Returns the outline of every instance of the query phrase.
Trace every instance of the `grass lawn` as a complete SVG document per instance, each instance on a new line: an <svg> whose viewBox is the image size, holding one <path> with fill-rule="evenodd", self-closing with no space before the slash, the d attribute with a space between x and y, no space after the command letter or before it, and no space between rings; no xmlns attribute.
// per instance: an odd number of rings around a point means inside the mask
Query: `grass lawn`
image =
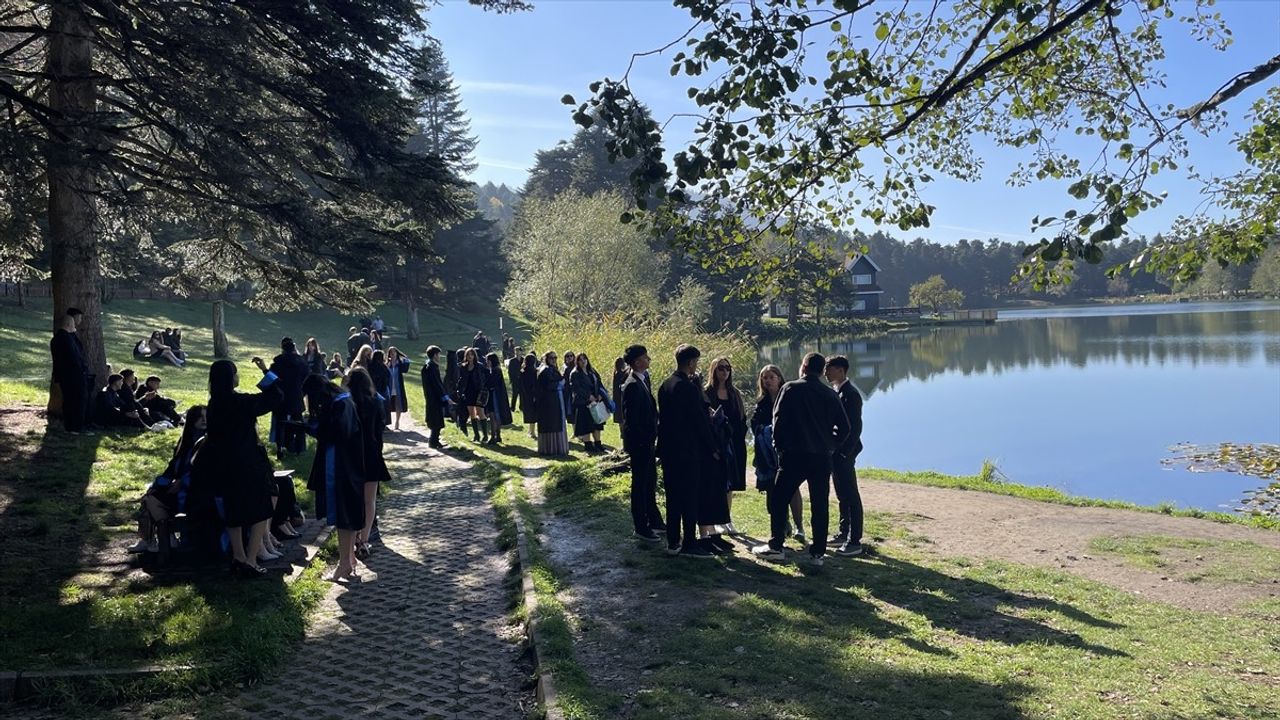
<svg viewBox="0 0 1280 720"><path fill-rule="evenodd" d="M326 591L317 567L287 588L282 582L231 583L220 569L153 574L101 560L112 549L132 544L137 502L149 482L165 467L178 433L106 433L78 438L47 429L35 410L47 401L51 305L46 301L25 309L0 304L0 357L6 358L0 378L0 536L0 664L0 671L211 663L209 668L135 688L99 687L103 695L154 696L254 678L278 664L290 640L302 637L307 612ZM113 368L134 367L140 375L160 374L163 392L178 401L179 409L204 402L212 342L209 303L120 300L105 306L104 335ZM233 357L245 372L253 355L274 356L281 336L318 337L323 350L345 352L346 330L353 321L330 310L268 315L233 306L226 310L226 323ZM403 340L404 313L388 306L380 312L391 327L390 339L419 363L427 343L455 346L468 342L480 324L491 337L500 337L495 318L421 311L422 339L409 345ZM184 347L193 357L184 370L161 364L133 364L131 346L154 327L184 327ZM309 453L283 463L298 470L299 498L305 509L311 501L302 483L312 459ZM408 377L413 408L422 406L416 370ZM267 422L259 423L265 441Z"/></svg>
<svg viewBox="0 0 1280 720"><path fill-rule="evenodd" d="M544 638L539 657L554 673L563 709L570 718L682 719L883 717L888 718L1267 718L1280 713L1280 601L1261 602L1231 614L1200 613L1154 602L1063 572L983 559L980 544L969 557L941 557L885 514L870 513L866 526L879 551L867 559L828 558L826 565L759 563L741 553L732 560L696 561L667 558L653 546L631 543L627 475L602 476L595 460L551 464L544 477L542 502L499 489L499 501L537 527L552 517L584 535L601 565L625 567L633 575L627 584L606 591L677 599L684 612L638 612L625 618L589 616L574 605L595 581L588 569L557 565L547 548L534 543L533 571ZM1098 551L1124 554L1138 564L1167 551L1220 552L1251 565L1246 578L1224 570L1205 581L1239 581L1273 567L1274 554L1246 548L1186 548L1171 539L1121 539ZM577 642L641 656L640 691L627 698L602 676L620 670L588 666ZM508 447L475 449L496 471L512 474L537 463L528 435L504 434ZM746 491L733 504L737 526L753 538L768 535L763 496ZM940 479L887 472L880 479L940 485ZM989 481L976 476L950 484L976 488ZM616 443L616 426L609 425L605 444ZM445 438L462 443L454 429Z"/></svg>

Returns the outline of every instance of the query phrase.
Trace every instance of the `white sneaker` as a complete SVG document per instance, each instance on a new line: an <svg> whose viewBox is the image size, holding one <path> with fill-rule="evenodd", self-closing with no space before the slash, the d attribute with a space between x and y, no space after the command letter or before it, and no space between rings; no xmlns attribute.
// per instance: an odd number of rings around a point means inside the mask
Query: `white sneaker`
<svg viewBox="0 0 1280 720"><path fill-rule="evenodd" d="M780 560L785 557L784 551L772 548L768 543L764 543L751 548L752 555L765 559L775 559Z"/></svg>
<svg viewBox="0 0 1280 720"><path fill-rule="evenodd" d="M127 552L131 554L140 554L146 552L151 548L147 541L139 540L132 546L128 548Z"/></svg>

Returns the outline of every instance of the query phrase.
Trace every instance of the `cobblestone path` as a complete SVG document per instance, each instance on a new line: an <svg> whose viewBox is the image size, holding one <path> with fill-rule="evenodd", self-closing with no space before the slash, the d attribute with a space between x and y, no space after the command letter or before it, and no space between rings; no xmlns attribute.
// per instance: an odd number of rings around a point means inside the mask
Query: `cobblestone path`
<svg viewBox="0 0 1280 720"><path fill-rule="evenodd" d="M350 718L470 720L522 718L528 693L521 688L528 671L519 664L521 629L510 621L504 580L510 568L507 556L496 548L497 531L492 509L480 480L465 462L428 450L423 436L412 430L387 436L386 454L393 474L392 492L379 499L380 543L360 571L363 583L333 587L317 611L306 638L279 675L263 685L248 688L230 702L226 717L301 717L310 720L346 720Z"/></svg>

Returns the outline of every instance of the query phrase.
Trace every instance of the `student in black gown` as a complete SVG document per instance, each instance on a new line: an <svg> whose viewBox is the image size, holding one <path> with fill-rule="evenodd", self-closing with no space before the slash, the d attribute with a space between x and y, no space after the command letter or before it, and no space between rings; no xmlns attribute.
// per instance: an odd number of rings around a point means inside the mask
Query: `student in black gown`
<svg viewBox="0 0 1280 720"><path fill-rule="evenodd" d="M52 361L53 380L58 384L62 400L62 414L64 429L71 433L82 433L86 427L95 376L90 371L84 356L84 350L76 330L84 317L83 312L74 307L67 309L62 318L61 325L49 343Z"/></svg>
<svg viewBox="0 0 1280 720"><path fill-rule="evenodd" d="M304 410L302 387L310 372L307 362L298 351L292 337L283 337L280 344L281 352L272 361L270 371L279 378L279 386L283 394L282 404L272 413L269 439L275 446L276 458L282 458L286 451L293 454L304 452L306 448L305 430L302 425Z"/></svg>
<svg viewBox="0 0 1280 720"><path fill-rule="evenodd" d="M537 425L538 437L538 454L546 456L565 456L569 455L565 419L567 414L564 405L564 388L566 384L562 373L556 364L557 357L554 352L546 352L543 357L543 366L538 370L536 402L538 413Z"/></svg>
<svg viewBox="0 0 1280 720"><path fill-rule="evenodd" d="M612 392L611 397L620 411L614 413L614 422L621 425L622 421L621 404L621 388L629 376L629 371L625 358L621 356L615 359L611 386Z"/></svg>
<svg viewBox="0 0 1280 720"><path fill-rule="evenodd" d="M513 412L519 409L519 405L522 395L522 384L520 381L520 376L523 360L518 348L513 349L514 354L508 357L505 361L507 377L510 385L510 399L509 404L510 408Z"/></svg>
<svg viewBox="0 0 1280 720"><path fill-rule="evenodd" d="M850 432L843 442L837 447L832 457L832 477L833 487L838 500L839 518L838 532L831 540L837 554L844 556L855 556L863 553L861 542L864 522L864 509L857 483L856 460L863 448L861 440L863 399L859 391L848 379L849 362L845 356L838 355L828 359L824 373L827 379L839 397L850 423Z"/></svg>
<svg viewBox="0 0 1280 720"><path fill-rule="evenodd" d="M518 379L521 389L522 404L521 411L523 422L527 426L530 437L535 440L537 439L538 406L537 401L538 367L537 356L531 352L524 356L521 370Z"/></svg>
<svg viewBox="0 0 1280 720"><path fill-rule="evenodd" d="M715 555L696 535L696 526L707 517L699 511L700 487L709 462L720 461L720 455L716 449L704 395L694 379L700 354L695 346L681 344L675 352L676 371L660 386L658 393L659 420L657 453L661 461L666 492L667 528L667 554L709 559ZM723 504L725 494L721 491L719 498Z"/></svg>
<svg viewBox="0 0 1280 720"><path fill-rule="evenodd" d="M312 376L306 381L305 390L311 418L310 428L317 440L316 454L308 479L308 488L314 492L317 517L337 529L339 560L331 579L338 582L360 580L355 571L354 541L365 524L364 482L366 454L357 408L350 392L318 376Z"/></svg>
<svg viewBox="0 0 1280 720"><path fill-rule="evenodd" d="M349 330L349 336L347 340L348 355L346 361L348 365L354 362L361 348L365 345L369 344L371 339L367 332L353 326Z"/></svg>
<svg viewBox="0 0 1280 720"><path fill-rule="evenodd" d="M159 417L153 417L151 413L138 399L139 382L134 370L130 368L124 368L119 373L123 380L122 386L119 393L122 402L127 410L138 414L145 425L151 426L163 419Z"/></svg>
<svg viewBox="0 0 1280 720"><path fill-rule="evenodd" d="M586 353L579 353L575 359L576 368L570 373L569 379L573 408L573 436L582 443L588 452L602 452L601 433L605 424L596 422L591 413L590 406L603 400L602 382L600 376L591 365Z"/></svg>
<svg viewBox="0 0 1280 720"><path fill-rule="evenodd" d="M387 402L393 431L399 432L402 413L408 413L408 401L405 383L405 377L411 365L411 360L392 345L387 351L386 365L389 375L388 389L389 395L384 396Z"/></svg>
<svg viewBox="0 0 1280 720"><path fill-rule="evenodd" d="M146 378L145 382L136 391L135 398L148 412L154 418L167 421L176 426L184 425L184 418L176 411L176 402L166 397L161 394L161 378L153 375Z"/></svg>
<svg viewBox="0 0 1280 720"><path fill-rule="evenodd" d="M571 381L571 374L576 368L576 354L572 351L566 351L563 358L564 364L561 373L564 382L563 391L563 406L567 423L572 426L574 420L574 414Z"/></svg>
<svg viewBox="0 0 1280 720"><path fill-rule="evenodd" d="M486 423L486 411L488 388L488 372L479 359L477 351L473 348L468 348L463 354L463 359L460 371L459 383L461 400L467 409L467 416L470 421L475 442L485 444L489 443L489 435ZM481 433L483 429L484 434L482 439Z"/></svg>
<svg viewBox="0 0 1280 720"><path fill-rule="evenodd" d="M733 369L728 358L721 357L712 361L708 374L705 393L711 411L721 411L724 419L725 452L722 452L722 460L727 476L727 489L726 504L731 516L733 493L746 490L746 443L747 421L744 401L733 380ZM737 533L730 520L728 532Z"/></svg>
<svg viewBox="0 0 1280 720"><path fill-rule="evenodd" d="M432 345L427 348L427 361L420 372L426 405L425 419L430 434L429 446L436 449L443 449L440 435L445 426L445 420L448 404L448 396L441 378L438 360L441 351L438 346Z"/></svg>
<svg viewBox="0 0 1280 720"><path fill-rule="evenodd" d="M486 409L491 433L490 444L501 444L501 427L512 424L513 418L508 399L501 358L496 352L490 352L487 357L489 369L487 381L487 387L489 391L488 405Z"/></svg>
<svg viewBox="0 0 1280 720"><path fill-rule="evenodd" d="M303 358L307 364L309 374L326 375L328 367L325 353L320 350L316 338L311 337L306 340L304 347Z"/></svg>
<svg viewBox="0 0 1280 720"><path fill-rule="evenodd" d="M266 571L257 564L272 513L272 495L275 483L270 458L258 439L257 418L273 411L283 403L283 392L278 383L278 377L269 371L265 361L256 357L252 360L263 374L258 393L248 394L235 391L239 381L236 365L228 360L216 360L209 369L209 398L207 406L207 434L193 468L193 481L211 488L215 497L221 498L223 517L233 553L232 571L243 577L261 577ZM243 529L248 527L248 542L246 546Z"/></svg>
<svg viewBox="0 0 1280 720"><path fill-rule="evenodd" d="M105 427L122 427L143 430L148 430L150 427L135 408L136 402L128 391L124 389L122 375L114 374L108 377L108 384L101 391L97 399L97 422Z"/></svg>
<svg viewBox="0 0 1280 720"><path fill-rule="evenodd" d="M387 366L385 353L381 350L374 350L367 365L363 366L367 371L373 381L375 393L382 399L384 416L383 427L389 426L391 422L390 409L387 400L390 396L391 373Z"/></svg>
<svg viewBox="0 0 1280 720"><path fill-rule="evenodd" d="M755 406L750 422L751 431L756 441L757 450L752 460L757 476L757 490L766 492L777 477L777 458L772 446L772 427L774 406L782 387L786 382L780 367L769 363L758 372L758 389ZM792 523L788 533L803 545L807 545L807 538L803 530L803 498L798 489L789 502ZM773 465L768 467L765 463L766 456L772 459ZM767 444L767 451L761 450Z"/></svg>
<svg viewBox="0 0 1280 720"><path fill-rule="evenodd" d="M355 404L360 424L364 457L363 499L364 503L364 523L355 540L355 556L362 561L370 555L370 538L376 514L376 502L380 483L391 480L385 463L383 451L385 425L382 421L385 415L385 402L383 396L376 392L371 374L357 367L348 375L348 389Z"/></svg>
<svg viewBox="0 0 1280 720"><path fill-rule="evenodd" d="M158 552L159 548L155 535L154 519L159 518L171 519L179 513L185 513L191 474L191 467L197 441L203 437L207 428L204 406L196 405L188 409L184 423L185 427L168 465L162 474L156 477L142 499L138 531L139 541L129 549L129 553Z"/></svg>
<svg viewBox="0 0 1280 720"><path fill-rule="evenodd" d="M331 380L342 378L346 371L346 367L340 354L335 352L332 355L324 374Z"/></svg>

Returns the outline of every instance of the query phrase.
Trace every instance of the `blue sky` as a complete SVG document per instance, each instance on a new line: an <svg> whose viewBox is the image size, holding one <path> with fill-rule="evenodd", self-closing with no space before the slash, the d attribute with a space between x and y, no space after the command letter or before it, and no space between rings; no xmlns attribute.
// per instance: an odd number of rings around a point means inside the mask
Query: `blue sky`
<svg viewBox="0 0 1280 720"><path fill-rule="evenodd" d="M482 11L459 0L450 0L428 12L432 35L441 40L479 141L474 181L522 185L536 152L572 135L575 128L559 98L567 92L583 100L591 80L622 75L633 53L661 47L682 34L692 23L688 15L665 0L535 0L532 12L501 15ZM940 242L995 238L1013 241L1031 239L1029 220L1036 215L1056 215L1070 206L1062 185L1037 184L1024 188L1009 187L1004 181L1020 158L986 143L978 145L987 164L982 181L969 183L941 179L925 191L925 199L936 207L931 227L915 234ZM1230 77L1280 53L1280 0L1221 0L1216 7L1233 32L1235 41L1224 53L1192 39L1184 26L1169 22L1166 42L1168 89L1156 99L1182 107L1204 99ZM671 78L666 58L653 57L641 60L631 74L631 87L660 120L691 107L686 95L687 77ZM1262 93L1256 87L1227 106L1234 121L1217 137L1193 139L1191 165L1203 172L1229 172L1243 165L1230 145L1231 133L1242 129L1241 112ZM1144 214L1130 226L1133 231L1150 234L1165 230L1178 214L1191 211L1200 201L1197 185L1185 179L1184 165L1177 174L1158 175L1150 189L1169 192L1163 207ZM668 130L667 148L687 144L686 126L674 125ZM876 229L864 220L858 227L868 232Z"/></svg>

